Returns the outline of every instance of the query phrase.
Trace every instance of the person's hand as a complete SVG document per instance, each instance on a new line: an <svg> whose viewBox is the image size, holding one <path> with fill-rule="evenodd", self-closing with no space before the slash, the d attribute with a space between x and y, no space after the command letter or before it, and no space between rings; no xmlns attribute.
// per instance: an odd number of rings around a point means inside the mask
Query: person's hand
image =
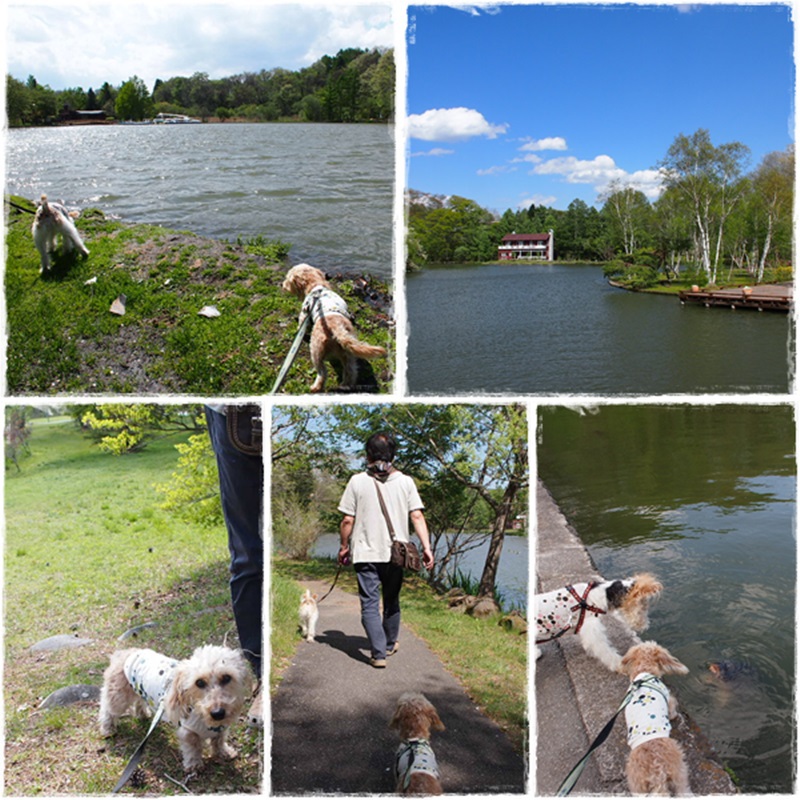
<svg viewBox="0 0 800 800"><path fill-rule="evenodd" d="M339 550L337 562L341 565L346 566L350 561L350 550L349 545L342 545Z"/></svg>
<svg viewBox="0 0 800 800"><path fill-rule="evenodd" d="M433 568L434 562L434 557L433 553L430 548L423 548L423 554L422 558L424 567L429 571Z"/></svg>

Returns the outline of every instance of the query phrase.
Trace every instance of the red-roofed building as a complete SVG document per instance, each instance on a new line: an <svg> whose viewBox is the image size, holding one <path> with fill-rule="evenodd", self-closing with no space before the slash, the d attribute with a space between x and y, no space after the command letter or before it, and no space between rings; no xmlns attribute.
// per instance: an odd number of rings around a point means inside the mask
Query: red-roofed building
<svg viewBox="0 0 800 800"><path fill-rule="evenodd" d="M554 242L553 229L546 233L517 234L513 233L505 235L498 247L498 260L514 260L521 259L553 261L554 257Z"/></svg>

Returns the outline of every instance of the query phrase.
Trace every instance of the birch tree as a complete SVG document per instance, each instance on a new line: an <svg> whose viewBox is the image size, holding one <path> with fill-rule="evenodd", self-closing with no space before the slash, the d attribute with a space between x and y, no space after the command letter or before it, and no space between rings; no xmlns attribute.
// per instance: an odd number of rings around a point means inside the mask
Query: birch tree
<svg viewBox="0 0 800 800"><path fill-rule="evenodd" d="M791 223L793 204L793 190L795 165L794 147L791 146L784 151L771 153L765 156L752 178L760 214L766 221L766 230L758 264L756 277L757 281L763 280L767 259L772 248L777 228L786 221Z"/></svg>
<svg viewBox="0 0 800 800"><path fill-rule="evenodd" d="M679 134L670 147L665 158L659 165L666 188L675 188L684 195L690 205L695 226L701 266L709 283L715 283L721 254L725 223L740 199L745 188L742 175L750 149L738 142L714 146L707 129L700 129L690 136Z"/></svg>

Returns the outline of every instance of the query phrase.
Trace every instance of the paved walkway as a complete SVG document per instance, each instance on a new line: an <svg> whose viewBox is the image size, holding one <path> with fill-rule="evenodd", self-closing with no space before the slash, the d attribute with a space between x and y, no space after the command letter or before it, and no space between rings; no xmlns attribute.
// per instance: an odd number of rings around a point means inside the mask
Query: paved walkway
<svg viewBox="0 0 800 800"><path fill-rule="evenodd" d="M574 636L568 635L541 646L543 654L535 665L535 693L537 716L537 749L536 794L553 795L569 772L616 710L628 687L628 678L610 672L585 653ZM538 529L537 554L537 591L547 591L575 582L600 577L585 548L544 487L540 483L537 489ZM695 795L734 794L735 789L704 736L685 713L673 722L673 737L682 743L689 766L690 782ZM610 737L592 756L574 790L574 794L629 794L623 768L628 754L623 719L619 717ZM619 652L624 652L638 639L625 625L610 616L605 619L610 639ZM667 676L665 680L680 702L680 676Z"/></svg>
<svg viewBox="0 0 800 800"><path fill-rule="evenodd" d="M433 734L432 743L440 768L444 792L455 794L524 793L527 767L498 726L483 715L424 642L402 626L399 652L389 658L386 670L373 669L368 663L369 649L361 624L358 597L336 589L321 603L315 643L302 642L271 703L272 728L271 767L271 793L283 795L393 793L391 771L393 756L399 742L396 733L388 727L398 696L405 691L422 691L435 706L447 730ZM330 586L310 580L302 584L322 596Z"/></svg>

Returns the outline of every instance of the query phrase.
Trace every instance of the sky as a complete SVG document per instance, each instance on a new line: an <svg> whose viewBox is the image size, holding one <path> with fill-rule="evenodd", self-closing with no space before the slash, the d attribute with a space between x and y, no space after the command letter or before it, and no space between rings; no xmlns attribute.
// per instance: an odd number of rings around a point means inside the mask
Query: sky
<svg viewBox="0 0 800 800"><path fill-rule="evenodd" d="M653 201L660 194L657 166L677 136L707 128L715 145L738 141L751 148L751 167L755 168L766 153L787 148L794 140L794 77L792 16L789 5L752 6L699 4L678 6L592 5L514 5L459 8L410 6L406 36L408 47L408 85L409 187L426 193L467 197L498 213L540 204L564 210L575 198L594 205L614 179L642 191Z"/></svg>
<svg viewBox="0 0 800 800"><path fill-rule="evenodd" d="M39 83L56 90L75 87L99 89L105 81L117 87L136 74L151 90L156 80L205 72L212 79L279 67L294 71L310 65L324 55L334 55L342 48L394 47L391 4L357 5L346 3L278 3L265 1L245 3L208 4L175 0L143 3L124 0L75 3L59 2L10 3L7 12L7 73L24 82L32 74Z"/></svg>

